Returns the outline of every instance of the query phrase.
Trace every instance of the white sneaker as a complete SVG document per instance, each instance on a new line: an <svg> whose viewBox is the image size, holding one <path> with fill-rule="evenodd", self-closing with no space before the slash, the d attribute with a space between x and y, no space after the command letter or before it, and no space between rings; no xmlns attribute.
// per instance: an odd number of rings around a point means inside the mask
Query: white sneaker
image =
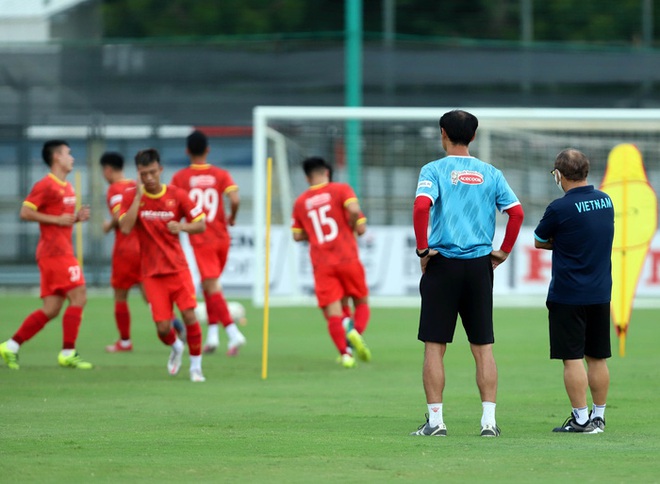
<svg viewBox="0 0 660 484"><path fill-rule="evenodd" d="M227 356L236 356L240 348L246 344L246 339L242 333L240 333L234 338L229 340L228 347Z"/></svg>
<svg viewBox="0 0 660 484"><path fill-rule="evenodd" d="M193 370L190 370L190 377L191 381L196 383L199 382L205 382L206 380L202 373L201 369L197 369Z"/></svg>
<svg viewBox="0 0 660 484"><path fill-rule="evenodd" d="M219 338L217 338L207 337L205 344L203 346L202 351L204 354L213 353L216 351L219 345Z"/></svg>
<svg viewBox="0 0 660 484"><path fill-rule="evenodd" d="M173 346L168 360L167 367L168 373L173 376L177 375L181 367L182 362L183 350L177 352Z"/></svg>

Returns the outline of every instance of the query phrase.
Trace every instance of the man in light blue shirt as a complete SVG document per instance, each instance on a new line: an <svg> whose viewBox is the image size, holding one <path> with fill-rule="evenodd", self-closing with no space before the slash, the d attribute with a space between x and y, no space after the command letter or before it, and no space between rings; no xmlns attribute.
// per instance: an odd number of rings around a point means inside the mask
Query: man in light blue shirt
<svg viewBox="0 0 660 484"><path fill-rule="evenodd" d="M456 110L444 114L440 120L442 145L448 156L427 164L421 169L413 212L413 221L417 246L416 253L420 258L422 273L420 284L421 306L418 339L425 344L423 379L429 418L413 435L434 436L446 436L447 432L442 413L445 378L443 359L447 344L452 342L458 316L460 315L476 365L477 381L482 402L481 437L497 437L501 433L495 418L497 383L497 370L492 350L494 339L492 311L493 269L506 260L517 238L524 215L521 205L500 170L470 155L468 146L475 137L478 124L477 118L468 112ZM503 211L509 216L504 240L499 250L493 250L492 242L495 230L495 210ZM429 217L432 229L428 235Z"/></svg>

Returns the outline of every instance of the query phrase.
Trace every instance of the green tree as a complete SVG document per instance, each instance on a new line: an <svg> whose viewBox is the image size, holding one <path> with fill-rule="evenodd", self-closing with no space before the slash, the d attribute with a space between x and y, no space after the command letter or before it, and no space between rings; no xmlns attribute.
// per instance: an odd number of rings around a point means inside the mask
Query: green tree
<svg viewBox="0 0 660 484"><path fill-rule="evenodd" d="M129 38L193 36L197 37L244 34L254 34L297 31L304 17L306 0L143 0L142 0L105 0L103 7L105 37L125 37Z"/></svg>
<svg viewBox="0 0 660 484"><path fill-rule="evenodd" d="M134 38L153 37L188 37L335 32L339 34L344 30L344 0L104 0L103 8L104 14L105 36ZM446 0L440 1L418 0L394 0L397 35L516 41L520 39L521 0ZM637 43L641 38L643 0L532 0L534 41L583 42L617 44ZM378 35L382 30L384 1L380 0L363 0L363 20L365 33ZM657 31L660 26L660 13L656 13L654 21Z"/></svg>

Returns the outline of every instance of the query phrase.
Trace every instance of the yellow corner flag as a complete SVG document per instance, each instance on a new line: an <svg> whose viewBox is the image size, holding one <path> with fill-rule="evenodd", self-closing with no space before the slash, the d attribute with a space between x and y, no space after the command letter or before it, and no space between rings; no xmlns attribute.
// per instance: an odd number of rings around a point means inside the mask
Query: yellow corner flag
<svg viewBox="0 0 660 484"><path fill-rule="evenodd" d="M612 272L613 282L611 308L613 321L619 338L619 356L625 356L625 345L635 292L651 241L657 229L657 197L647 178L640 151L633 144L620 144L613 148L609 155L606 172L600 188L610 196L613 202L615 211L615 230L612 257Z"/></svg>

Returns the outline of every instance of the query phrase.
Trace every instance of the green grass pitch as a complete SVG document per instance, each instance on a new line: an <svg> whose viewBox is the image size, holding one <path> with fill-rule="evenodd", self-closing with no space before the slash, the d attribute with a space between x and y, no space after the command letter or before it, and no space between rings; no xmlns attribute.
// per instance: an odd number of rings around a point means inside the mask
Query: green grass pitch
<svg viewBox="0 0 660 484"><path fill-rule="evenodd" d="M496 356L500 376L497 417L503 435L495 440L478 437L481 410L470 352L461 327L446 356L447 379L444 414L449 434L447 438L412 437L407 435L423 422L426 407L421 382L422 344L416 340L418 309L374 308L366 338L373 352L373 361L348 371L339 365L319 311L315 308L275 308L271 309L268 379L261 380L262 312L247 304L249 324L243 328L249 342L237 358L227 358L223 352L204 357L205 384L192 384L187 377L187 355L180 376L170 377L165 370L169 350L159 342L145 306L135 294L132 298L134 353L106 354L103 347L116 339L111 298L98 296L89 297L77 349L97 367L89 372L58 368L56 359L61 339L61 318L56 319L20 350L21 370L12 372L0 364L0 482L361 482L657 482L659 478L660 426L657 418L660 393L659 310L634 310L625 359L616 355L610 360L611 386L606 415L607 431L599 435L552 434L551 428L561 424L571 409L563 387L561 363L548 360L547 322L545 308L496 309ZM36 296L0 295L0 341L10 337L25 316L40 304ZM613 333L613 348L619 349Z"/></svg>

